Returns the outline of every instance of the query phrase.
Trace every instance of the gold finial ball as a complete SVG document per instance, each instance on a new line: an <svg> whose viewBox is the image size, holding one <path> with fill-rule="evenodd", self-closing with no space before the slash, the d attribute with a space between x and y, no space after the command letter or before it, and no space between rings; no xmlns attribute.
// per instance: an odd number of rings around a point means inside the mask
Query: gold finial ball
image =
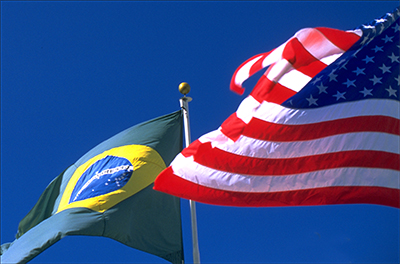
<svg viewBox="0 0 400 264"><path fill-rule="evenodd" d="M190 91L190 85L187 83L186 82L182 82L179 86L179 92L183 94L184 95L188 94Z"/></svg>

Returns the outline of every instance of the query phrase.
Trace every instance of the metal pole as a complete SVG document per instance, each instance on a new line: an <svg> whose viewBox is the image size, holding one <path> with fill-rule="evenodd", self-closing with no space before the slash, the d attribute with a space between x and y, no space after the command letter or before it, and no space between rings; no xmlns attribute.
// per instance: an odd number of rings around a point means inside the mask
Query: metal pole
<svg viewBox="0 0 400 264"><path fill-rule="evenodd" d="M185 96L180 98L180 106L183 111L184 119L185 145L187 148L191 142L190 129L189 116L189 112L188 103L193 99L185 95L190 91L190 86L184 82L179 85L179 91ZM200 264L200 258L198 242L197 222L196 211L196 205L194 201L190 200L189 199L191 218L192 241L193 249L193 264Z"/></svg>

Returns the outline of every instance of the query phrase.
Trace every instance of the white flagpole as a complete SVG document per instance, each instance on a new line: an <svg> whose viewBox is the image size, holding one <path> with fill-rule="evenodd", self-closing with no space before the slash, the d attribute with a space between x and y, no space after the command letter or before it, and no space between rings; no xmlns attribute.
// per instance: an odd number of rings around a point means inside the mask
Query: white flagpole
<svg viewBox="0 0 400 264"><path fill-rule="evenodd" d="M189 112L188 103L193 99L190 97L186 97L186 95L190 90L190 86L185 81L179 85L179 90L184 96L180 100L180 105L183 111L184 118L185 144L187 148L191 142L190 131L189 116ZM190 200L189 199L191 218L192 239L193 251L193 264L200 264L200 258L198 242L197 224L196 211L196 205L194 201Z"/></svg>

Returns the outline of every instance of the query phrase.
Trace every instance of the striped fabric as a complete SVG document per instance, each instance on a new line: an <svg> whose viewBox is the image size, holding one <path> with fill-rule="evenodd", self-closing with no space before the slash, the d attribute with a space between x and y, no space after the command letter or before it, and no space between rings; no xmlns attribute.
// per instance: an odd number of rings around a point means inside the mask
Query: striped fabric
<svg viewBox="0 0 400 264"><path fill-rule="evenodd" d="M300 90L319 72L335 60L347 50L358 40L362 33L359 29L347 32L335 29L318 27L320 28L306 28L299 31L291 38L286 42L277 48L269 52L257 55L244 62L235 72L231 81L231 89L239 94L243 94L244 90L242 86L243 82L260 70L270 65L271 66L261 79L256 88L260 87L264 90L266 85L271 85L278 84L277 87L292 90L287 92L294 94Z"/></svg>
<svg viewBox="0 0 400 264"><path fill-rule="evenodd" d="M233 75L231 89L240 94L244 92L243 82L257 71L269 66L248 97L244 99L237 111L224 121L220 128L201 137L180 153L168 168L157 177L154 189L174 195L205 203L236 206L280 206L364 203L400 207L399 182L400 175L399 66L399 10L350 32L325 28L303 29L281 46L267 53L254 56L242 64Z"/></svg>

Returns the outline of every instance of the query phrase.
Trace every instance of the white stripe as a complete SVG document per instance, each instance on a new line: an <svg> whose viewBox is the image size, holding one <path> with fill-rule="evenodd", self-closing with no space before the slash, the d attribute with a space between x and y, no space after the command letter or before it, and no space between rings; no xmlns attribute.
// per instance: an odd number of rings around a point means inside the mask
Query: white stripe
<svg viewBox="0 0 400 264"><path fill-rule="evenodd" d="M292 65L285 59L282 59L272 66L271 67L267 75L266 76L268 79L276 83L284 74L293 69Z"/></svg>
<svg viewBox="0 0 400 264"><path fill-rule="evenodd" d="M327 65L329 65L342 55L344 53L338 53L340 54L336 54L325 57L319 60L323 63Z"/></svg>
<svg viewBox="0 0 400 264"><path fill-rule="evenodd" d="M240 86L249 76L250 71L251 67L264 55L261 55L248 62L239 69L235 77L235 84L239 85Z"/></svg>
<svg viewBox="0 0 400 264"><path fill-rule="evenodd" d="M247 124L250 121L258 107L260 106L260 103L251 96L247 96L240 104L236 113L237 117Z"/></svg>
<svg viewBox="0 0 400 264"><path fill-rule="evenodd" d="M299 92L312 78L304 74L297 70L291 70L284 75L279 79L278 83L296 92Z"/></svg>
<svg viewBox="0 0 400 264"><path fill-rule="evenodd" d="M207 142L211 142L212 146L227 152L242 156L246 156L256 158L269 158L273 159L286 158L291 158L315 155L329 153L344 151L361 150L365 150L382 151L391 153L400 154L400 137L396 135L374 132L367 132L351 133L332 136L314 140L290 142L275 142L259 140L243 136L241 136L235 143L218 130L205 134L198 140L203 143Z"/></svg>
<svg viewBox="0 0 400 264"><path fill-rule="evenodd" d="M293 125L298 124L307 124L346 118L360 116L385 116L399 118L399 113L400 105L399 101L383 99L372 99L368 100L364 100L331 105L323 107L310 109L291 109L274 103L263 101L260 106L250 109L239 107L236 113L239 118L243 120L246 124L250 121L253 114L257 118L269 122L281 124L289 124ZM247 101L255 101L255 99L249 96L242 101L242 104L247 104Z"/></svg>
<svg viewBox="0 0 400 264"><path fill-rule="evenodd" d="M306 28L297 32L295 36L300 42L307 51L317 59L321 59L327 56L345 52L338 47L328 39L319 31L313 28ZM311 37L314 41L305 41Z"/></svg>
<svg viewBox="0 0 400 264"><path fill-rule="evenodd" d="M276 48L265 58L264 59L262 63L262 68L264 68L278 61L282 58L282 53L286 44L289 41L286 41L286 42L282 44L278 47Z"/></svg>
<svg viewBox="0 0 400 264"><path fill-rule="evenodd" d="M206 167L194 162L192 158L186 158L179 154L171 165L175 175L199 185L217 189L229 191L250 192L274 192L294 190L301 190L334 186L373 186L399 189L399 180L400 172L395 170L371 168L340 168L297 174L282 176L257 176L243 175L219 171Z"/></svg>
<svg viewBox="0 0 400 264"><path fill-rule="evenodd" d="M359 36L360 38L363 34L363 31L361 29L358 29L354 30L348 30L345 32L350 32L355 34Z"/></svg>
<svg viewBox="0 0 400 264"><path fill-rule="evenodd" d="M334 61L338 57L343 54L344 51L339 48L330 41L321 33L317 30L313 28L306 28L298 31L295 35L275 49L267 56L263 59L262 64L262 69L272 64L281 60L283 51L289 41L295 37L300 41L306 50L316 58L320 60L324 63L328 65ZM241 86L243 82L249 78L250 74L250 69L263 55L258 56L241 67L236 74L235 79L235 85ZM307 44L303 42L308 38L310 34L313 34L313 38L318 37L319 41L313 43L309 42ZM348 31L354 33L358 35L362 35L362 30L357 30L355 31ZM298 88L292 88L292 86L286 86L296 91L298 91ZM271 76L271 80L275 80L276 78Z"/></svg>

